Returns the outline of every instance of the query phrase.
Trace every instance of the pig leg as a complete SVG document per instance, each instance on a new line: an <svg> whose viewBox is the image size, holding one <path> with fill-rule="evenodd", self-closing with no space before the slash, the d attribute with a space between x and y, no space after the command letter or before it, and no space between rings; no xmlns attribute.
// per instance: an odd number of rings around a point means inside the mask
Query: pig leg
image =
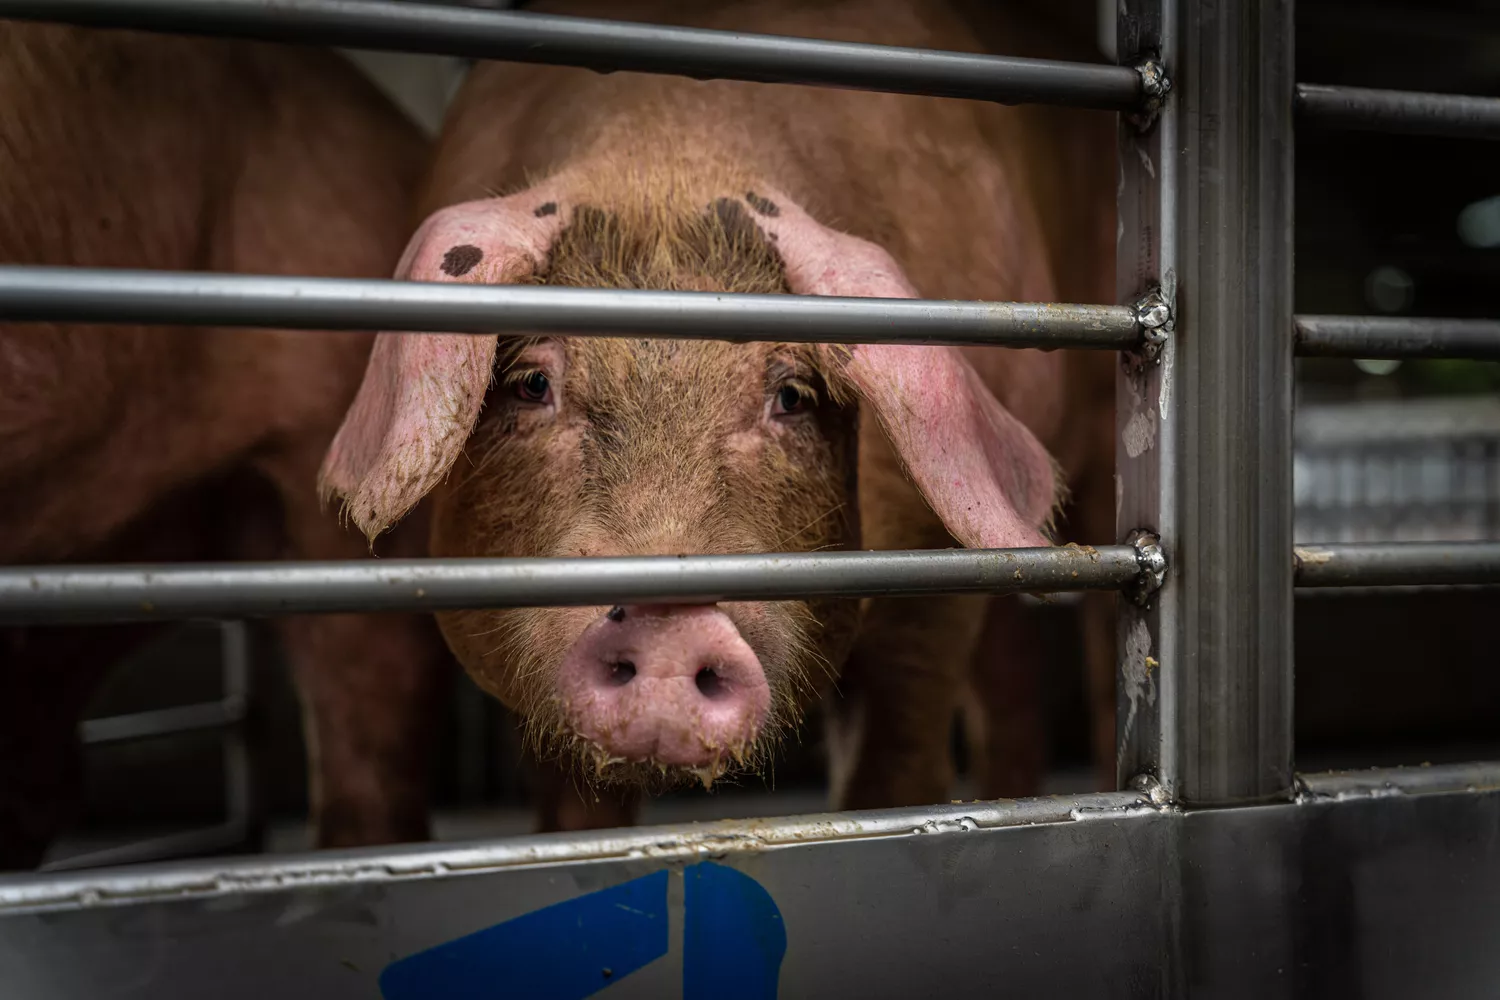
<svg viewBox="0 0 1500 1000"><path fill-rule="evenodd" d="M833 802L837 808L872 808L945 802L954 776L950 738L961 685L981 629L987 599L979 595L950 595L926 598L875 598L869 605L835 697L830 699L829 728ZM951 548L953 538L903 473L899 462L873 420L861 421L859 497L865 548Z"/></svg>
<svg viewBox="0 0 1500 1000"><path fill-rule="evenodd" d="M984 597L966 596L911 599L874 599L840 685L829 725L835 808L874 808L941 803L948 800L953 777L950 737L963 673L978 637L983 617Z"/></svg>
<svg viewBox="0 0 1500 1000"><path fill-rule="evenodd" d="M1037 617L1015 597L992 598L970 673L970 693L964 704L967 740L970 747L980 796L986 799L1032 796L1040 793L1046 753L1040 689L1043 651Z"/></svg>
<svg viewBox="0 0 1500 1000"><path fill-rule="evenodd" d="M316 845L325 848L428 840L429 779L437 716L450 674L449 659L428 616L386 615L289 616L277 622L303 705L309 762L310 801ZM278 457L262 466L281 494L290 556L297 559L346 559L367 556L366 543L320 509L313 486L321 451ZM417 556L417 524L389 538L392 557Z"/></svg>
<svg viewBox="0 0 1500 1000"><path fill-rule="evenodd" d="M0 631L0 871L33 869L41 862L49 844L72 822L83 787L82 756L77 723L97 688L112 665L159 630L155 625L78 628L18 628Z"/></svg>

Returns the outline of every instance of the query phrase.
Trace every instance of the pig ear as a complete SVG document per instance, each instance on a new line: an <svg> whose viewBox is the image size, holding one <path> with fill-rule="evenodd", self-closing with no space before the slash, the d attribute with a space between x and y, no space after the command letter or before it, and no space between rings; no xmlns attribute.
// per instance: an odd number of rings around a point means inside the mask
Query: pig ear
<svg viewBox="0 0 1500 1000"><path fill-rule="evenodd" d="M490 382L496 347L495 335L384 333L377 336L360 389L326 456L318 479L322 500L342 497L345 512L371 541L412 509L450 470L472 430ZM429 217L411 239L396 272L397 279L511 284L529 277L546 258L565 215L544 188L536 188L514 196L467 203L444 209Z"/></svg>
<svg viewBox="0 0 1500 1000"><path fill-rule="evenodd" d="M1044 532L1058 499L1058 481L1052 458L1031 433L997 401L959 349L948 347L878 345L825 346L830 371L846 380L872 409L912 479L953 536L967 547L992 548L1048 545ZM893 259L876 244L823 227L788 199L753 194L746 199L759 216L755 221L774 238L794 294L895 298L917 298L917 293Z"/></svg>

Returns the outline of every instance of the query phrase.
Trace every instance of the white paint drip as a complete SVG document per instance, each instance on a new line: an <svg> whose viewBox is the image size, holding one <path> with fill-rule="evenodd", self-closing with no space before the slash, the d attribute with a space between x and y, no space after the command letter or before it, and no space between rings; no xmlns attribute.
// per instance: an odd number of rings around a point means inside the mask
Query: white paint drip
<svg viewBox="0 0 1500 1000"><path fill-rule="evenodd" d="M1154 672L1159 663L1151 656L1151 637L1149 629L1145 621L1138 617L1132 624L1126 638L1122 673L1125 691L1129 706L1119 745L1123 747L1130 737L1140 702L1144 699L1148 706L1155 704L1156 692Z"/></svg>
<svg viewBox="0 0 1500 1000"><path fill-rule="evenodd" d="M1123 430L1122 438L1128 457L1134 459L1148 451L1154 443L1157 429L1157 415L1155 409L1148 406L1143 411L1142 404L1146 402L1132 381L1130 386L1132 414Z"/></svg>

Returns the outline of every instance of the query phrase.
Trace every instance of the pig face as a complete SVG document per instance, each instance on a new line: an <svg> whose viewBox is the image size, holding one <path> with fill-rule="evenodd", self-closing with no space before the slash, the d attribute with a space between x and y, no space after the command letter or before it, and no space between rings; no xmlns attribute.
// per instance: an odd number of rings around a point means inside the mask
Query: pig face
<svg viewBox="0 0 1500 1000"><path fill-rule="evenodd" d="M1051 461L1033 437L994 401L959 353L948 348L759 344L642 340L466 337L415 334L379 337L361 391L324 465L323 490L345 497L346 511L372 538L434 488L433 554L463 556L591 556L812 550L856 545L856 425L860 407L879 421L921 491L961 543L991 547L1038 544L1056 492ZM737 763L754 767L830 679L852 638L856 615L852 601L460 611L438 616L447 641L473 678L524 717L534 750L573 759L590 779L653 785L713 777ZM912 297L914 293L890 257L872 244L826 229L768 186L671 213L652 203L606 207L574 202L565 178L513 196L443 210L419 230L404 262L405 274L430 280L514 281L692 290Z"/></svg>
<svg viewBox="0 0 1500 1000"><path fill-rule="evenodd" d="M493 386L462 461L435 494L433 554L464 556L585 556L750 553L851 547L858 538L853 506L857 408L832 397L817 348L780 345L576 339L502 343ZM823 686L853 632L853 602L733 602L715 607L538 608L441 614L442 632L476 681L526 718L534 747L584 758L590 771L612 779L672 780L690 771L708 779L735 762L752 764Z"/></svg>

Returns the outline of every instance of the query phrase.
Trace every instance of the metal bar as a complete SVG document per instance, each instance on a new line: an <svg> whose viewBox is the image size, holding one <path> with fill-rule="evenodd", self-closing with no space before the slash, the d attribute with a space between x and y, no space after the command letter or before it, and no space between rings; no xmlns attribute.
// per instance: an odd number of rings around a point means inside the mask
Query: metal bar
<svg viewBox="0 0 1500 1000"><path fill-rule="evenodd" d="M1299 546L1295 548L1296 586L1301 587L1377 587L1435 585L1500 585L1500 542L1431 543L1427 542L1360 543Z"/></svg>
<svg viewBox="0 0 1500 1000"><path fill-rule="evenodd" d="M1130 604L1121 616L1117 699L1119 779L1149 774L1171 798L1199 805L1284 799L1292 794L1292 404L1292 19L1290 2L1126 0L1119 22L1119 52L1129 61L1157 52L1174 82L1155 134L1140 140L1122 129L1122 232L1118 262L1122 298L1157 283L1174 305L1173 326L1158 361L1133 356L1117 377L1117 466L1122 481L1117 530L1150 529L1159 534L1170 563L1165 584L1144 608Z"/></svg>
<svg viewBox="0 0 1500 1000"><path fill-rule="evenodd" d="M397 882L543 866L558 866L646 856L662 861L841 842L862 842L877 838L1064 824L1122 814L1155 812L1146 796L1130 791L866 811L513 837L467 845L410 845L374 850L325 851L273 858L227 859L210 863L174 863L147 870L87 873L51 878L0 875L0 916L105 905L113 906L280 891L298 885L331 887L363 881Z"/></svg>
<svg viewBox="0 0 1500 1000"><path fill-rule="evenodd" d="M371 0L0 0L0 17L65 22L94 26L248 38L270 41L574 66L605 72L623 70L716 79L799 84L1015 103L1045 103L1123 111L1135 110L1142 100L1142 78L1128 67L995 56L537 14Z"/></svg>
<svg viewBox="0 0 1500 1000"><path fill-rule="evenodd" d="M242 835L242 847L257 849L263 834L263 818L254 758L245 725L235 725L225 732L222 743L226 822L239 828ZM223 621L220 626L223 705L238 708L238 723L247 719L253 683L249 630L246 621Z"/></svg>
<svg viewBox="0 0 1500 1000"><path fill-rule="evenodd" d="M345 279L0 265L0 319L13 322L137 323L475 333L519 332L581 335L817 342L1000 345L1015 347L1121 349L1139 341L1137 313L1130 306L967 302L781 295L755 295Z"/></svg>
<svg viewBox="0 0 1500 1000"><path fill-rule="evenodd" d="M1328 127L1397 133L1500 140L1500 98L1426 93L1298 83L1296 90L1296 108L1303 119Z"/></svg>
<svg viewBox="0 0 1500 1000"><path fill-rule="evenodd" d="M1302 315L1295 318L1296 352L1299 356L1387 359L1423 358L1446 358L1500 360L1500 321L1432 318Z"/></svg>
<svg viewBox="0 0 1500 1000"><path fill-rule="evenodd" d="M88 720L80 724L80 738L83 743L93 745L136 741L233 726L245 718L244 699L233 697L210 703L194 704Z"/></svg>
<svg viewBox="0 0 1500 1000"><path fill-rule="evenodd" d="M1468 762L1464 763L1400 768L1373 768L1355 771L1338 771L1298 775L1299 797L1302 801L1339 800L1360 797L1461 793L1472 793L1478 791L1500 791L1500 762Z"/></svg>
<svg viewBox="0 0 1500 1000"><path fill-rule="evenodd" d="M819 596L861 597L976 592L999 594L1116 588L1136 579L1139 554L1130 546L1064 548L858 552L602 558L452 559L198 565L9 567L0 569L0 624L44 624L264 616L297 613L428 611L464 608L785 599Z"/></svg>

